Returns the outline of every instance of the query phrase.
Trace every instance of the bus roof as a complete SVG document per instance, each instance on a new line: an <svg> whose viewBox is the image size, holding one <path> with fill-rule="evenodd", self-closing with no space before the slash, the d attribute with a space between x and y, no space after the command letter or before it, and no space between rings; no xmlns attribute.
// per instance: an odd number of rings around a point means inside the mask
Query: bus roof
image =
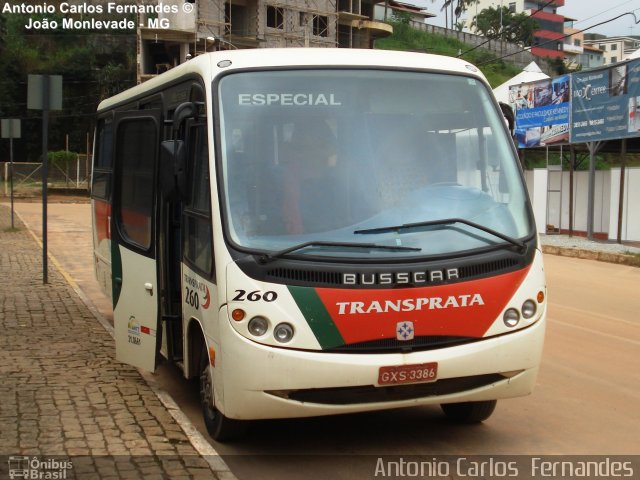
<svg viewBox="0 0 640 480"><path fill-rule="evenodd" d="M287 67L329 67L372 67L418 69L473 75L486 82L486 78L477 68L466 61L452 57L429 54L399 51L363 49L315 48L275 48L273 49L255 49L227 50L200 55L156 77L101 102L97 110L104 110L143 94L190 73L198 73L204 78L212 79L220 73L250 68ZM228 61L226 66L218 66L223 61Z"/></svg>

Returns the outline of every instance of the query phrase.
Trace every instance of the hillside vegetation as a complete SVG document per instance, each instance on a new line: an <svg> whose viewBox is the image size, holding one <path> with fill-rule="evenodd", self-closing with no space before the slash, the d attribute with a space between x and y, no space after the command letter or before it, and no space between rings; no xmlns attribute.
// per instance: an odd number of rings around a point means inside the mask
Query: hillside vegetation
<svg viewBox="0 0 640 480"><path fill-rule="evenodd" d="M474 47L461 42L457 39L414 29L402 21L391 22L394 29L393 35L375 42L375 48L379 49L413 51L417 51L448 56L456 56L461 52L469 50ZM493 88L503 83L520 72L521 68L501 60L497 60L497 55L479 48L463 56L463 58L479 67L486 77Z"/></svg>

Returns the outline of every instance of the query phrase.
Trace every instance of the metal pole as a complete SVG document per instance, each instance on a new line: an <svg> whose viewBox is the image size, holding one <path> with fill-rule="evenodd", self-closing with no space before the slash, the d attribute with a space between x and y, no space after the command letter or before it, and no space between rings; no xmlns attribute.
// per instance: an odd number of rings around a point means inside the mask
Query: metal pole
<svg viewBox="0 0 640 480"><path fill-rule="evenodd" d="M85 172L85 176L87 183L87 190L90 191L91 187L91 175L89 169L90 144L90 136L89 132L87 132L86 141L86 149Z"/></svg>
<svg viewBox="0 0 640 480"><path fill-rule="evenodd" d="M14 158L13 149L13 134L12 127L13 122L11 119L9 122L10 152L10 172L9 176L10 188L10 193L11 215L11 228L14 229L14 200L13 177Z"/></svg>
<svg viewBox="0 0 640 480"><path fill-rule="evenodd" d="M622 239L623 209L624 203L625 176L626 170L626 156L627 142L625 138L621 142L621 161L620 182L619 195L618 218L617 239L617 243L622 244Z"/></svg>
<svg viewBox="0 0 640 480"><path fill-rule="evenodd" d="M587 217L587 237L589 240L593 240L594 228L594 214L595 180L595 154L599 146L599 142L588 142L587 145L590 154L589 167L588 194Z"/></svg>
<svg viewBox="0 0 640 480"><path fill-rule="evenodd" d="M574 171L576 163L576 154L575 147L572 143L570 146L570 161L569 194L569 236L572 237L573 235L574 219Z"/></svg>
<svg viewBox="0 0 640 480"><path fill-rule="evenodd" d="M42 75L43 99L42 122L42 199L43 221L42 231L43 245L43 284L48 284L48 262L47 253L48 249L47 228L47 197L48 191L47 187L48 181L48 120L50 104L49 93L49 75Z"/></svg>

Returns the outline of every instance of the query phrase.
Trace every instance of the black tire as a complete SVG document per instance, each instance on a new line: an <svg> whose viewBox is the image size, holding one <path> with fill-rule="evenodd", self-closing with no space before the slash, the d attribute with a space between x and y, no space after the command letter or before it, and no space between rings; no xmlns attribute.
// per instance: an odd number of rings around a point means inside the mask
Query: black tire
<svg viewBox="0 0 640 480"><path fill-rule="evenodd" d="M220 442L224 442L236 440L244 436L248 427L248 422L231 419L226 417L215 407L215 403L211 386L212 380L209 365L209 357L205 344L201 353L200 361L199 390L201 406L205 425L210 436L215 440Z"/></svg>
<svg viewBox="0 0 640 480"><path fill-rule="evenodd" d="M450 419L456 422L470 424L479 423L489 418L495 409L498 400L489 400L491 401L468 402L462 403L442 404L441 407L446 416Z"/></svg>

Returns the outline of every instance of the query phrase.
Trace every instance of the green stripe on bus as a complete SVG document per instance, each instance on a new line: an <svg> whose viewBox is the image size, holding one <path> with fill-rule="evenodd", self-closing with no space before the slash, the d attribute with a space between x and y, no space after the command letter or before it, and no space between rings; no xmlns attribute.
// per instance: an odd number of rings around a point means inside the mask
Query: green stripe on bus
<svg viewBox="0 0 640 480"><path fill-rule="evenodd" d="M344 345L344 340L339 331L314 288L290 286L287 286L290 292L299 308L306 319L314 334L323 349L327 349Z"/></svg>
<svg viewBox="0 0 640 480"><path fill-rule="evenodd" d="M120 296L122 285L122 275L123 277L122 263L119 244L113 239L111 241L111 252L112 274L112 297L113 309L115 310Z"/></svg>

